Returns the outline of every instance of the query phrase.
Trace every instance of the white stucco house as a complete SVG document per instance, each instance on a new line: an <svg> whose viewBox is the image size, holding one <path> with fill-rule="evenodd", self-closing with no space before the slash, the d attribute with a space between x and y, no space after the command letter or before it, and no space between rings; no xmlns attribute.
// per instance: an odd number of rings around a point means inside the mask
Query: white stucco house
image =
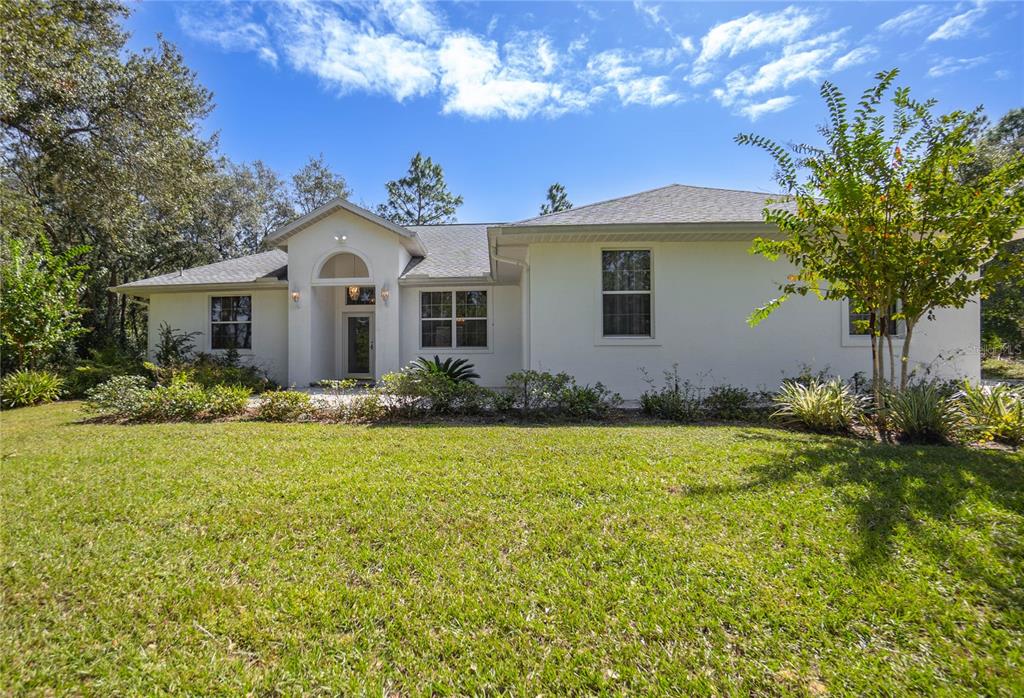
<svg viewBox="0 0 1024 698"><path fill-rule="evenodd" d="M568 372L584 383L601 382L630 399L647 389L643 372L659 380L663 371L678 363L680 376L703 382L774 388L782 378L809 367L847 377L871 369L867 337L858 333L845 303L793 298L757 328L747 326L749 313L772 297L792 268L748 253L752 239L774 233L762 220L766 194L674 185L517 222L401 227L339 198L278 229L270 238L271 251L124 284L114 290L148 302L150 351L155 344L160 323L199 334L197 349L218 352L232 344L279 383L303 388L326 378L373 378L402 367L419 356L465 356L475 365L482 385L502 386L506 375L522 368ZM911 355L915 368L940 376L980 379L980 306L974 302L963 309L942 311L916 331Z"/></svg>

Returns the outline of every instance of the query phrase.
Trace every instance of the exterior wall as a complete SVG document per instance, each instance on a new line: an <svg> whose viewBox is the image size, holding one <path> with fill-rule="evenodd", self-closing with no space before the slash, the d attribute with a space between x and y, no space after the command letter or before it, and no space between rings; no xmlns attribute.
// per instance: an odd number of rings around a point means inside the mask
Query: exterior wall
<svg viewBox="0 0 1024 698"><path fill-rule="evenodd" d="M521 301L520 286L508 285L436 286L401 287L401 365L406 365L420 356L432 357L437 355L444 359L448 357L466 358L473 363L480 378L477 382L482 386L493 387L503 386L507 375L522 368ZM485 349L468 348L462 349L421 348L419 292L424 291L453 290L471 290L488 290L489 315L488 332L489 347Z"/></svg>
<svg viewBox="0 0 1024 698"><path fill-rule="evenodd" d="M376 286L378 299L374 312L375 376L398 369L400 365L399 332L398 276L411 258L396 234L347 211L337 211L293 236L288 242L289 293L300 293L299 303L289 302L287 326L288 340L288 382L300 389L322 379L340 377L335 338L340 315L333 288L323 286L319 274L321 266L336 253L349 252L366 261L370 277L357 283ZM386 286L392 296L386 304L380 297L380 290Z"/></svg>
<svg viewBox="0 0 1024 698"><path fill-rule="evenodd" d="M194 339L197 351L210 352L210 298L214 296L235 295L252 295L252 349L239 351L244 362L261 367L274 380L281 384L288 384L288 342L287 331L288 297L285 289L278 288L273 290L180 292L154 293L149 300L148 346L149 356L153 358L158 340L160 324L165 322L176 330L201 333Z"/></svg>
<svg viewBox="0 0 1024 698"><path fill-rule="evenodd" d="M663 372L678 362L680 377L708 385L725 383L753 388L775 388L783 377L796 375L804 365L848 378L858 371L870 374L870 352L866 338L845 336L844 303L824 303L813 297L791 299L756 328L745 323L751 311L777 294L777 283L793 270L785 264L749 255L749 242L673 242L648 244L550 243L530 245L528 356L531 369L569 372L585 384L599 381L632 400L647 388L641 368L660 385ZM651 248L653 272L653 339L606 340L601 337L600 302L600 253L601 249ZM927 369L939 377L980 378L980 308L975 302L963 309L938 312L934 321L924 321L915 329L910 360L919 375ZM894 342L897 356L902 343Z"/></svg>

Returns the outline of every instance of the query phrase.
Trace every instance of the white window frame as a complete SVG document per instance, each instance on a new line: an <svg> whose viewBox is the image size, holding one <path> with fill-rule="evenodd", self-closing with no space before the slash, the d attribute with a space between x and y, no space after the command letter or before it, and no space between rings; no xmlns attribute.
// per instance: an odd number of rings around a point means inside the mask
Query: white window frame
<svg viewBox="0 0 1024 698"><path fill-rule="evenodd" d="M871 345L871 336L868 334L851 334L849 326L850 314L851 313L849 300L844 298L840 301L841 346L846 347L866 347ZM905 337L905 322L900 319L897 323L897 333L891 337L895 346L898 342L901 345ZM896 307L901 307L899 303Z"/></svg>
<svg viewBox="0 0 1024 698"><path fill-rule="evenodd" d="M206 327L208 328L206 346L207 350L211 353L225 353L227 349L213 348L213 324L250 324L250 348L244 349L237 349L239 355L254 355L255 335L255 320L256 316L254 298L253 293L234 293L212 292L207 295L206 316ZM212 316L212 304L214 298L239 298L248 296L250 300L250 320L246 322L240 321L213 321Z"/></svg>
<svg viewBox="0 0 1024 698"><path fill-rule="evenodd" d="M445 354L492 353L494 324L493 317L493 287L431 287L419 289L416 297L417 333L417 343L418 351L439 354ZM486 346L482 347L475 346L461 347L457 345L457 328L456 323L460 319L457 315L455 292L475 292L486 293L486 316L482 318L461 318L463 319L482 320L486 321L487 335L487 341ZM422 294L440 292L451 294L451 302L452 314L450 319L452 331L452 346L446 347L430 347L422 345L422 323L426 320L439 321L445 318L422 318Z"/></svg>
<svg viewBox="0 0 1024 698"><path fill-rule="evenodd" d="M595 298L596 311L595 336L594 346L660 346L657 339L656 306L656 251L652 245L616 245L614 246L596 246L593 264L596 268L596 276L597 280ZM603 299L605 295L626 295L647 293L650 297L650 335L604 335ZM603 291L603 252L646 251L650 257L650 288L646 291Z"/></svg>

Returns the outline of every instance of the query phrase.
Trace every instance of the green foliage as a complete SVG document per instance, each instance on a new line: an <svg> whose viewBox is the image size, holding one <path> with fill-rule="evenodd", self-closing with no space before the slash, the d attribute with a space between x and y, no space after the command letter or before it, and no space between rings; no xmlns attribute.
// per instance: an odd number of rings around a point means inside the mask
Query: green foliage
<svg viewBox="0 0 1024 698"><path fill-rule="evenodd" d="M194 338L202 334L198 332L187 332L170 327L166 322L162 322L158 330L158 340L156 345L155 358L157 365L167 368L184 366L193 355L195 348Z"/></svg>
<svg viewBox="0 0 1024 698"><path fill-rule="evenodd" d="M252 395L251 389L242 385L215 385L206 389L206 406L205 411L208 416L215 418L221 418L241 415L246 412L249 400Z"/></svg>
<svg viewBox="0 0 1024 698"><path fill-rule="evenodd" d="M956 397L956 404L962 415L965 431L969 435L981 441L993 441L1017 447L1024 444L1024 392L1002 384L994 386L975 386L966 381L961 391Z"/></svg>
<svg viewBox="0 0 1024 698"><path fill-rule="evenodd" d="M603 419L609 416L612 410L617 409L622 403L621 396L607 389L602 383L598 382L593 385L578 385L573 379L556 394L556 401L553 409L556 416L577 420L582 419Z"/></svg>
<svg viewBox="0 0 1024 698"><path fill-rule="evenodd" d="M145 375L145 366L139 352L121 349L115 343L105 347L89 350L89 358L78 361L65 375L68 394L74 397L83 397L92 389L116 376L125 375Z"/></svg>
<svg viewBox="0 0 1024 698"><path fill-rule="evenodd" d="M758 415L760 403L757 396L746 388L726 385L717 385L710 388L702 403L702 407L707 417L714 419L731 420L741 420L750 419Z"/></svg>
<svg viewBox="0 0 1024 698"><path fill-rule="evenodd" d="M492 397L492 405L501 410L518 410L523 417L545 417L576 419L597 419L605 417L622 403L621 397L599 383L592 386L577 384L576 379L564 372L556 374L532 370L525 370L509 374L506 378L506 393Z"/></svg>
<svg viewBox="0 0 1024 698"><path fill-rule="evenodd" d="M352 194L344 177L331 171L321 153L317 158L311 157L305 165L291 177L299 215L303 215L327 203L335 198L349 199Z"/></svg>
<svg viewBox="0 0 1024 698"><path fill-rule="evenodd" d="M150 392L149 381L144 377L137 375L123 375L114 377L88 391L86 401L87 409L100 416L114 419L133 420L141 419L145 413Z"/></svg>
<svg viewBox="0 0 1024 698"><path fill-rule="evenodd" d="M692 422L703 418L702 390L687 380L680 380L678 365L673 365L673 369L664 371L664 378L662 386L656 388L652 379L646 379L650 388L641 395L640 402L643 413L649 416L680 422Z"/></svg>
<svg viewBox="0 0 1024 698"><path fill-rule="evenodd" d="M845 383L838 379L823 382L815 379L807 383L791 381L784 382L773 400L779 407L771 416L783 423L798 425L815 432L824 433L847 433L863 412L863 400Z"/></svg>
<svg viewBox="0 0 1024 698"><path fill-rule="evenodd" d="M798 269L781 288L782 296L752 315L754 325L770 313L787 296L813 293L825 301L849 298L853 310L872 314L872 371L876 402L881 402L881 383L892 379L895 367L884 370L889 319L902 320L905 326L899 385L905 388L909 376L908 365L913 330L920 319L943 307L961 307L978 295L987 296L1002 279L1021 271L1024 261L1004 247L1024 221L1024 155L1012 154L981 177L967 179L962 174L982 157L973 138L979 110L933 115L935 100L916 101L906 87L895 89L889 105L882 106L899 72L895 70L877 74L877 84L865 91L851 115L842 92L828 81L821 86L821 95L829 110L829 122L820 128L824 145L797 144L786 148L763 136L740 134L735 141L760 147L773 156L784 197L766 205L763 218L783 233L782 239L758 239L752 250L772 260L784 257ZM978 276L981 266L994 258L993 272Z"/></svg>
<svg viewBox="0 0 1024 698"><path fill-rule="evenodd" d="M76 262L89 248L84 246L72 247L56 255L45 236L40 236L35 250L20 240L5 235L0 263L0 349L4 369L40 367L50 362L61 352L66 352L74 339L87 331L80 323L84 310L79 303L85 266Z"/></svg>
<svg viewBox="0 0 1024 698"><path fill-rule="evenodd" d="M421 357L414 360L410 366L410 372L417 377L424 376L443 375L455 382L466 381L470 382L480 377L474 370L474 365L464 358L457 359L450 357L442 362L437 354L432 360Z"/></svg>
<svg viewBox="0 0 1024 698"><path fill-rule="evenodd" d="M960 425L960 416L950 390L945 385L933 382L912 384L902 391L894 391L887 397L884 418L889 428L893 429L902 440L917 443L948 443L953 439Z"/></svg>
<svg viewBox="0 0 1024 698"><path fill-rule="evenodd" d="M287 390L275 390L262 393L256 409L256 415L258 419L265 421L295 421L308 416L314 412L314 407L310 395L303 392Z"/></svg>
<svg viewBox="0 0 1024 698"><path fill-rule="evenodd" d="M238 361L236 352L233 358L230 350L222 354L199 353L183 367L188 373L191 380L200 385L209 388L217 386L241 386L253 393L260 393L277 387L275 383L266 376L265 372L256 366L243 364Z"/></svg>
<svg viewBox="0 0 1024 698"><path fill-rule="evenodd" d="M400 225L427 225L454 222L457 209L463 202L463 197L452 194L447 188L442 167L430 158L424 158L418 151L411 161L407 175L401 179L387 182L388 201L378 206L378 215Z"/></svg>
<svg viewBox="0 0 1024 698"><path fill-rule="evenodd" d="M148 392L144 408L140 418L156 421L193 421L204 415L209 406L208 395L203 387L191 382L184 375L176 377L169 385L158 385Z"/></svg>
<svg viewBox="0 0 1024 698"><path fill-rule="evenodd" d="M545 215L571 209L574 206L568 198L566 191L563 185L556 182L548 188L546 196L546 202L541 205L540 210L540 215Z"/></svg>
<svg viewBox="0 0 1024 698"><path fill-rule="evenodd" d="M987 358L982 360L982 375L987 378L1017 380L1024 380L1024 359L1019 360L991 358Z"/></svg>
<svg viewBox="0 0 1024 698"><path fill-rule="evenodd" d="M404 370L385 374L375 391L385 398L393 415L409 418L426 411L442 414L472 414L483 410L486 391L473 383L467 374L460 379L453 378L453 374L461 373L465 366L441 368L430 362L425 362L425 366L414 362Z"/></svg>
<svg viewBox="0 0 1024 698"><path fill-rule="evenodd" d="M14 408L41 404L56 401L61 395L64 382L61 377L49 371L39 370L19 369L4 376L0 381L0 404L5 408Z"/></svg>
<svg viewBox="0 0 1024 698"><path fill-rule="evenodd" d="M1006 355L1024 357L1024 273L1017 273L1004 269L1007 263L1002 259L997 259L984 266L983 275L998 272L1000 279L993 286L988 296L983 298L981 303L983 347L991 354L998 356ZM1019 258L1024 256L1024 240L1015 240L1004 246L1009 253Z"/></svg>

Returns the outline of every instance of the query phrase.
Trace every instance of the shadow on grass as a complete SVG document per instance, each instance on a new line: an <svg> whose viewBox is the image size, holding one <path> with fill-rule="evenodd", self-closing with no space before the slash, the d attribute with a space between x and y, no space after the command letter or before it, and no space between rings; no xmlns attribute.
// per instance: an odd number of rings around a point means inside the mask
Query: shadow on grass
<svg viewBox="0 0 1024 698"><path fill-rule="evenodd" d="M746 468L747 479L738 485L717 485L689 488L689 494L728 494L761 488L773 488L809 476L835 491L839 501L854 512L858 548L850 564L865 572L889 561L895 552L895 537L903 530L966 576L983 582L1008 604L1024 605L1024 589L1010 582L1015 575L1002 575L971 553L971 548L946 532L955 527L972 527L989 541L994 551L1008 567L1018 566L1024 554L1021 519L1024 514L1024 453L937 446L892 446L838 437L815 437L779 430L768 432L742 430L737 437L756 447L755 463ZM983 524L968 521L985 501L999 511L995 514L981 513ZM1012 526L1015 530L999 530L992 517L998 518L998 526Z"/></svg>

